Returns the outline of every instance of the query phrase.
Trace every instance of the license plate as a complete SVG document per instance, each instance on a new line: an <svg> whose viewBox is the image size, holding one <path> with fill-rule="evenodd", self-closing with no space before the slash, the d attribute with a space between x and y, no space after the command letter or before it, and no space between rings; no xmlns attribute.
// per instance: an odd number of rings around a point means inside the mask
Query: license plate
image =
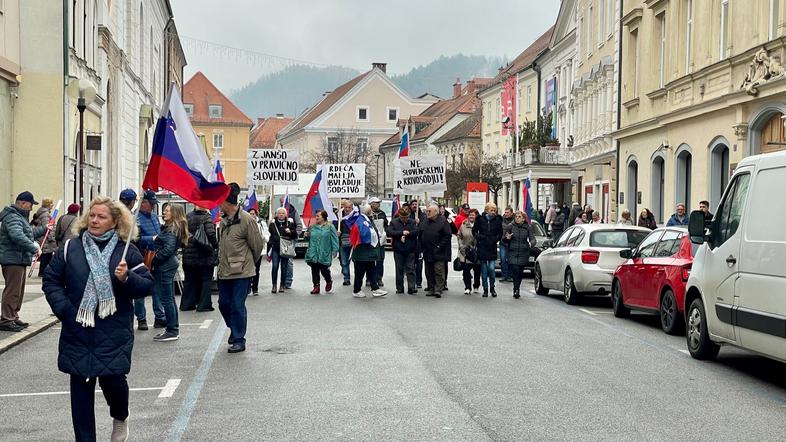
<svg viewBox="0 0 786 442"><path fill-rule="evenodd" d="M297 248L298 247L303 247L307 248L308 246L308 242L306 241L300 241L296 243Z"/></svg>
<svg viewBox="0 0 786 442"><path fill-rule="evenodd" d="M529 262L535 262L535 257L530 256L529 258Z"/></svg>

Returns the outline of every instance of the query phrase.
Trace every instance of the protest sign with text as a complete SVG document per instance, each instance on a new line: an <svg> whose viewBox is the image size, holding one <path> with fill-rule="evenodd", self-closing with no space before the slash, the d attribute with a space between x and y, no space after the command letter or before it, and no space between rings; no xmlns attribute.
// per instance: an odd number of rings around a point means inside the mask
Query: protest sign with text
<svg viewBox="0 0 786 442"><path fill-rule="evenodd" d="M298 183L299 163L299 152L294 150L255 149L249 149L247 156L247 176L249 184L258 185L266 185L275 184L282 185Z"/></svg>
<svg viewBox="0 0 786 442"><path fill-rule="evenodd" d="M366 164L326 164L328 195L331 198L351 198L366 197L366 192L365 186L366 180Z"/></svg>
<svg viewBox="0 0 786 442"><path fill-rule="evenodd" d="M446 182L446 165L444 156L423 156L419 157L410 157L400 158L397 165L395 189L400 193L409 194L415 194L425 192L442 192L447 189Z"/></svg>

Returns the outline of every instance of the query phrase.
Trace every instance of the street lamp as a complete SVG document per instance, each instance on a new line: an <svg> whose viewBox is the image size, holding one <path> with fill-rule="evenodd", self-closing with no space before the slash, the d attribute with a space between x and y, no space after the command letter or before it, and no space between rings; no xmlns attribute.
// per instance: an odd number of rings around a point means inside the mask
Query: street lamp
<svg viewBox="0 0 786 442"><path fill-rule="evenodd" d="M381 156L381 154L375 154L376 165L375 182L375 191L377 192L377 196L382 194L379 190L379 160Z"/></svg>
<svg viewBox="0 0 786 442"><path fill-rule="evenodd" d="M95 88L90 81L83 79L78 79L74 78L69 83L67 87L67 94L72 99L77 100L77 108L79 112L79 139L77 154L78 174L77 181L78 191L74 197L78 197L80 208L80 212L84 207L84 190L83 186L84 162L84 112L88 104L93 102L97 93Z"/></svg>

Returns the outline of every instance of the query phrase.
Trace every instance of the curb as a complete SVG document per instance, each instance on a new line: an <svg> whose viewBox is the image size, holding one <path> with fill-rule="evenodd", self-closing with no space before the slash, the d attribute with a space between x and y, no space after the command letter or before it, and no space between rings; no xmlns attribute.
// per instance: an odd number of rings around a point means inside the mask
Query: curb
<svg viewBox="0 0 786 442"><path fill-rule="evenodd" d="M0 354L1 354L53 326L60 321L53 315L31 325L23 331L17 332L7 338L0 340Z"/></svg>

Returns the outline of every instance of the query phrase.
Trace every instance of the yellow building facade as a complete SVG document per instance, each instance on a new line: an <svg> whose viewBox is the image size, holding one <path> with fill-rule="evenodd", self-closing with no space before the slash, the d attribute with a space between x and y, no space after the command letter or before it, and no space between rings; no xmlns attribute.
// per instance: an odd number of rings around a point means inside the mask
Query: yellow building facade
<svg viewBox="0 0 786 442"><path fill-rule="evenodd" d="M786 53L784 38L785 0L648 0L624 3L621 37L621 128L612 134L620 143L618 207L636 213L647 207L653 212L658 223L666 223L677 203L685 203L689 210L697 208L700 200L708 200L713 210L721 200L723 190L736 163L746 156L784 149L784 126L786 77L781 63Z"/></svg>

